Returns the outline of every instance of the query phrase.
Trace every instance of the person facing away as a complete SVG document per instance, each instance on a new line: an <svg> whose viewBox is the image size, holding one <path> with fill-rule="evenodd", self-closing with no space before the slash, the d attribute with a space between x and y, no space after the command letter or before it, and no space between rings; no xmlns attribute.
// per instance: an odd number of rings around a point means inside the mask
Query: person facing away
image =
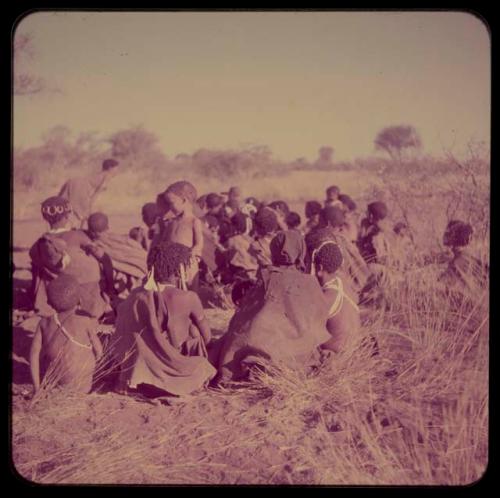
<svg viewBox="0 0 500 498"><path fill-rule="evenodd" d="M469 252L468 247L472 238L473 232L472 226L468 223L458 220L451 220L447 226L443 238L443 242L445 246L451 248L453 256L444 272L439 276L438 281L446 285L451 288L466 288L470 291L474 292L484 288L487 279L488 265L481 262Z"/></svg>
<svg viewBox="0 0 500 498"><path fill-rule="evenodd" d="M384 221L387 217L388 211L386 204L380 201L371 202L367 207L367 216L362 220L358 240L358 247L361 254L367 263L383 263L383 258L386 257L390 250L388 246L388 236Z"/></svg>
<svg viewBox="0 0 500 498"><path fill-rule="evenodd" d="M50 281L60 274L72 275L78 282L81 288L81 310L96 318L100 317L108 307L105 294L112 295L113 289L112 268L110 259L104 256L97 257L86 252L86 247L93 242L82 229L72 229L70 221L71 206L67 200L58 196L47 198L41 205L41 212L44 219L49 225L49 230L33 244L29 252L31 260L32 278L31 291L34 309L41 315L52 313L47 301L46 287Z"/></svg>
<svg viewBox="0 0 500 498"><path fill-rule="evenodd" d="M109 222L108 217L103 213L97 212L91 214L88 219L88 233L93 243L88 245L88 249L99 258L103 254L108 255L112 262L112 267L115 272L114 277L115 283L121 282L121 288L116 292L120 293L125 290L130 290L141 283L147 273L147 263L146 265L147 252L140 243L123 234L118 234L109 230Z"/></svg>
<svg viewBox="0 0 500 498"><path fill-rule="evenodd" d="M118 161L111 159L106 159L102 164L102 170L98 173L70 179L63 185L58 195L66 199L71 205L74 218L74 223L79 228L84 228L86 222L88 217L91 213L95 199L99 193L105 190L106 184L117 172Z"/></svg>
<svg viewBox="0 0 500 498"><path fill-rule="evenodd" d="M300 228L301 222L301 218L299 214L293 211L292 211L290 212L289 212L285 220L288 228L290 230L295 230L302 234L302 232Z"/></svg>
<svg viewBox="0 0 500 498"><path fill-rule="evenodd" d="M233 228L231 236L227 239L227 252L229 268L235 276L240 273L245 277L252 279L256 279L256 273L259 266L256 257L249 253L250 246L254 240L247 234L248 228L247 221L248 217L242 213L236 213L231 219L232 228Z"/></svg>
<svg viewBox="0 0 500 498"><path fill-rule="evenodd" d="M322 209L321 204L317 201L311 200L313 201L307 201L305 205L305 214L307 221L305 227L305 232L307 233L316 228L320 223L320 217Z"/></svg>
<svg viewBox="0 0 500 498"><path fill-rule="evenodd" d="M347 350L359 341L361 326L359 310L357 303L357 295L346 280L342 278L339 272L343 261L342 252L339 246L331 241L325 241L313 251L312 258L314 273L318 279L329 305L327 324L327 329L331 336L329 340L322 344L320 348L331 350L337 353Z"/></svg>
<svg viewBox="0 0 500 498"><path fill-rule="evenodd" d="M340 194L339 199L342 203L342 208L344 213L345 219L345 232L346 236L351 242L356 243L358 236L358 226L359 218L358 214L356 210L357 206L351 197L345 194Z"/></svg>
<svg viewBox="0 0 500 498"><path fill-rule="evenodd" d="M193 214L193 205L197 197L197 193L195 187L190 183L186 181L179 181L170 185L165 191L164 196L174 216L174 217L164 224L164 228L160 236L162 241L183 244L191 249L191 262L186 268L186 281L181 285L191 288L197 288L197 284L199 265L202 256L204 239L202 221Z"/></svg>
<svg viewBox="0 0 500 498"><path fill-rule="evenodd" d="M257 213L254 222L256 234L256 240L250 244L249 250L249 254L253 256L257 261L260 268L263 268L272 265L272 260L271 256L270 243L274 236L278 231L279 227L276 214L273 210L266 207L261 207Z"/></svg>
<svg viewBox="0 0 500 498"><path fill-rule="evenodd" d="M101 357L103 349L96 332L96 321L88 317L78 314L78 307L80 300L80 290L79 285L75 278L69 275L60 275L49 283L47 288L48 300L53 312L51 316L42 317L34 336L30 353L30 369L35 393L39 391L44 377L48 385L64 387L73 391L84 393L90 392L97 360Z"/></svg>
<svg viewBox="0 0 500 498"><path fill-rule="evenodd" d="M119 305L116 323L116 341L115 354L121 370L118 390L129 388L153 388L160 392L181 396L186 395L204 387L216 372L207 359L207 345L211 339L211 331L198 295L191 291L182 290L179 285L182 274L181 268L189 263L191 256L191 249L181 244L164 241L153 247L148 254L148 266L151 277L146 284L133 290L124 302Z"/></svg>
<svg viewBox="0 0 500 498"><path fill-rule="evenodd" d="M339 199L340 191L339 187L333 185L329 187L328 187L325 192L325 196L326 198L324 202L324 207L332 206L333 207L338 207L342 208L342 203Z"/></svg>

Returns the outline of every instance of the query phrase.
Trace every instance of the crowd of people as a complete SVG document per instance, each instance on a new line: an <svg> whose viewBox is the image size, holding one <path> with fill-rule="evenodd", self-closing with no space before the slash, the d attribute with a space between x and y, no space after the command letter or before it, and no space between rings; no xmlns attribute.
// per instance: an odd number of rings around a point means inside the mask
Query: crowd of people
<svg viewBox="0 0 500 498"><path fill-rule="evenodd" d="M268 202L244 196L240 188L232 187L226 192L201 195L189 181L176 181L142 207L143 225L131 227L128 235L112 232L106 213L92 211L92 201L119 166L118 161L107 159L98 178L69 180L58 194L43 201L40 212L50 227L31 247L32 277L31 299L33 311L41 317L31 348L30 364L35 391L39 390L45 370L57 362L58 384L86 393L92 389L96 365L104 351L98 329L104 323L113 325L112 360L116 391L160 398L185 396L208 386L248 379L254 370L276 362L298 369L367 343L362 330L360 307L383 306L380 290L387 275L405 275L416 249L409 228L403 221L390 226L387 205L379 200L369 203L363 218L355 201L336 186L327 187L324 201L306 201L303 217L282 200ZM463 221L450 220L442 240L452 253L440 278L444 286L471 285L471 278L484 281L484 267L466 251L472 236L472 227ZM223 293L235 308L226 333L214 340L205 314L206 296L209 291ZM376 340L367 342L378 355Z"/></svg>

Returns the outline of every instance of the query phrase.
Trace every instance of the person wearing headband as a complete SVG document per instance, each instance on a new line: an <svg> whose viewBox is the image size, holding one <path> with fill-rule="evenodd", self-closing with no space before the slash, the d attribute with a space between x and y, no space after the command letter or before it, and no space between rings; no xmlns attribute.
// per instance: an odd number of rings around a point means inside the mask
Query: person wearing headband
<svg viewBox="0 0 500 498"><path fill-rule="evenodd" d="M339 272L343 262L343 256L340 247L332 241L324 241L312 252L312 260L313 270L322 288L324 294L329 304L329 309L327 323L327 329L331 336L330 340L322 344L321 348L331 350L337 353L344 351L358 342L360 335L361 324L356 292L350 286L347 280L343 279Z"/></svg>
<svg viewBox="0 0 500 498"><path fill-rule="evenodd" d="M35 312L43 316L52 312L47 302L46 285L61 273L73 276L81 286L81 311L98 319L108 307L107 300L104 295L106 276L102 274L100 265L95 256L86 254L85 247L92 242L85 232L80 229L72 229L69 220L71 206L67 200L58 196L47 198L41 205L41 215L49 224L49 229L34 243L29 252L32 270L32 285L31 290L32 304Z"/></svg>

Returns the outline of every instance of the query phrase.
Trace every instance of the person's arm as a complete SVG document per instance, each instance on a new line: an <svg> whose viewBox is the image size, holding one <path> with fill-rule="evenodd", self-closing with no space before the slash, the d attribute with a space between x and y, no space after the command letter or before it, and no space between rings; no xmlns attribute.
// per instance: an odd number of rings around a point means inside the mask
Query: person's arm
<svg viewBox="0 0 500 498"><path fill-rule="evenodd" d="M39 324L35 333L32 343L30 351L30 368L35 394L40 388L40 355L42 347L42 338L41 325Z"/></svg>
<svg viewBox="0 0 500 498"><path fill-rule="evenodd" d="M211 339L211 332L209 324L204 312L202 304L197 294L191 291L192 301L192 310L190 315L193 322L198 328L204 340L205 344L209 343Z"/></svg>
<svg viewBox="0 0 500 498"><path fill-rule="evenodd" d="M193 227L193 243L192 254L196 257L201 258L203 249L203 228L201 220L198 218L194 218Z"/></svg>
<svg viewBox="0 0 500 498"><path fill-rule="evenodd" d="M103 349L102 344L94 328L90 326L87 330L88 335L90 340L95 357L98 359L102 356L103 352Z"/></svg>

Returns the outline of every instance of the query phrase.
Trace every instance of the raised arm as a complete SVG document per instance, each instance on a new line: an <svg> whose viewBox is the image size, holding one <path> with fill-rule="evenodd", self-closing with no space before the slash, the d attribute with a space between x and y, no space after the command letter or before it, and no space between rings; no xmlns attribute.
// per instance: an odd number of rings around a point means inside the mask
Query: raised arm
<svg viewBox="0 0 500 498"><path fill-rule="evenodd" d="M42 340L41 325L39 324L36 330L32 343L30 351L30 369L35 393L39 390L40 386L40 354L42 346Z"/></svg>

